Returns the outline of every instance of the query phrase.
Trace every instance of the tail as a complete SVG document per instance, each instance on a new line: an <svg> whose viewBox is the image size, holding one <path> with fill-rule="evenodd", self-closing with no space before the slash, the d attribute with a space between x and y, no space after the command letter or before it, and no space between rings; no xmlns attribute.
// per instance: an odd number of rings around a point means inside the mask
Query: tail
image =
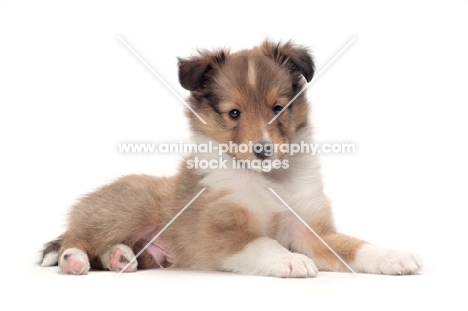
<svg viewBox="0 0 468 311"><path fill-rule="evenodd" d="M41 265L42 267L54 266L58 265L58 253L63 241L62 237L61 236L55 240L51 241L44 245L44 248L42 252Z"/></svg>

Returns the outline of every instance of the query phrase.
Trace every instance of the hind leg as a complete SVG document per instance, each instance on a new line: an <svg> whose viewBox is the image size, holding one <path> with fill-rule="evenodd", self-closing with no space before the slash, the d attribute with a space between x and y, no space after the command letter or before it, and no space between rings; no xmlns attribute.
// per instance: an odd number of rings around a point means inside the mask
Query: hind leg
<svg viewBox="0 0 468 311"><path fill-rule="evenodd" d="M121 243L132 245L145 236L159 227L161 202L169 201L171 197L167 195L173 193L169 191L162 191L166 188L172 188L172 180L142 175L128 175L82 198L73 208L70 214L68 231L64 234L58 257L60 269L66 274L86 274L89 268L116 270L123 267L134 258L134 253ZM135 271L137 262L129 264L129 271Z"/></svg>
<svg viewBox="0 0 468 311"><path fill-rule="evenodd" d="M80 275L87 274L91 267L97 269L103 269L112 271L135 272L137 269L138 263L131 248L123 244L117 244L112 247L97 257L98 261L94 257L90 264L89 256L82 250L76 247L64 248L58 259L58 263L61 270L64 274Z"/></svg>
<svg viewBox="0 0 468 311"><path fill-rule="evenodd" d="M108 250L103 253L99 256L103 268L110 271L135 272L137 269L138 263L133 252L131 248L126 245L122 244L117 244L112 247Z"/></svg>
<svg viewBox="0 0 468 311"><path fill-rule="evenodd" d="M86 253L80 249L76 248L68 248L63 251L59 257L58 262L60 268L63 273L76 275L80 275L87 274L90 268L90 263L88 257Z"/></svg>
<svg viewBox="0 0 468 311"><path fill-rule="evenodd" d="M99 260L101 265L97 268L113 271L134 272L138 269L154 269L160 267L152 255L146 251L141 253L138 258L134 258L136 257L135 253L139 253L141 250L141 245L136 245L133 250L128 246L124 244L117 244L99 256Z"/></svg>
<svg viewBox="0 0 468 311"><path fill-rule="evenodd" d="M71 235L67 232L64 236L60 248L58 252L58 265L61 271L66 274L77 275L82 275L87 274L90 268L90 264L89 257L86 251L89 247L86 242Z"/></svg>
<svg viewBox="0 0 468 311"><path fill-rule="evenodd" d="M113 271L121 271L125 268L124 272L135 272L137 269L138 263L131 248L123 244L117 244L112 247L95 258L91 258L91 262L87 253L81 249L76 247L62 247L62 250L58 259L58 264L62 272L66 274L79 275L87 274L91 267L97 269L103 269Z"/></svg>

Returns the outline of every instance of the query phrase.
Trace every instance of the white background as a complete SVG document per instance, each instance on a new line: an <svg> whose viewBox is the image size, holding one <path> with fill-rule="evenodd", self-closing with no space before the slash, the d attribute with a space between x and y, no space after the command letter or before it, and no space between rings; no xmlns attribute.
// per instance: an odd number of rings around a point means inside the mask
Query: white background
<svg viewBox="0 0 468 311"><path fill-rule="evenodd" d="M8 289L1 292L2 301L57 310L83 309L91 306L117 310L139 307L152 310L187 307L242 309L316 308L407 309L431 306L454 310L467 307L461 296L466 267L467 145L468 1L394 1L384 4L373 1L330 1L302 3L291 1L272 2L166 1L0 1L0 215L2 283ZM118 277L111 273L94 272L84 277L63 276L56 267L40 268L36 263L42 244L62 233L70 206L83 194L127 173L174 174L179 155L124 155L117 152L119 142L176 142L190 137L183 114L184 106L117 39L121 35L183 98L188 93L178 85L176 56L190 56L198 48L230 47L234 50L253 47L265 38L291 40L312 48L319 71L354 36L355 41L308 89L318 141L355 143L358 151L352 155L321 155L326 190L334 203L337 225L342 231L373 242L419 253L426 263L420 276L394 277L323 273L311 280L287 280L233 275L225 273L154 270Z"/></svg>

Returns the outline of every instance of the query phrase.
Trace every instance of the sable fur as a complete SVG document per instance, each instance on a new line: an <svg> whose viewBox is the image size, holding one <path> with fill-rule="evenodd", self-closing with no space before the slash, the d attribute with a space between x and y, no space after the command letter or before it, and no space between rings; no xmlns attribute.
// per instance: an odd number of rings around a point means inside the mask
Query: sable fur
<svg viewBox="0 0 468 311"><path fill-rule="evenodd" d="M169 178L140 175L126 176L84 197L71 209L68 228L61 238L46 245L42 255L58 251L59 263L63 271L75 271L66 266L68 258L61 256L67 249L74 248L83 251L94 269L110 269L102 264L101 256L113 246L119 244L127 245L136 253L174 217L202 188L207 188L154 243L154 249L166 254L161 258L153 255L149 249L138 258L138 269L162 267L231 271L279 276L309 277L315 275L315 264L320 270L347 271L346 267L293 215L267 189L272 188L348 263L363 272L397 274L414 272L422 265L415 256L393 252L388 254L367 248L362 252L364 241L336 232L330 202L323 192L319 165L316 158L308 154L289 155L278 152L270 159L287 159L292 165L287 169L277 169L268 173L250 170L233 170L187 169L185 160L181 163L178 174ZM208 124L202 124L194 114L187 112L195 142L236 143L260 142L267 137L270 143L281 144L312 140L308 118L310 109L304 92L271 125L267 124L275 115L275 106L284 107L313 77L315 69L312 57L307 49L289 42L277 43L266 41L254 48L233 53L227 50L203 51L189 58L179 58L179 80L181 85L190 91L189 104ZM256 155L246 152L232 152L222 157L254 160ZM243 259L252 257L250 245L259 245L258 266ZM194 153L189 158L215 159L218 155ZM241 111L241 116L234 120L228 113L234 109ZM389 255L392 259L392 266L385 265ZM364 267L367 260L372 263L372 267ZM277 249L269 251L268 245ZM85 268L76 273L86 273Z"/></svg>

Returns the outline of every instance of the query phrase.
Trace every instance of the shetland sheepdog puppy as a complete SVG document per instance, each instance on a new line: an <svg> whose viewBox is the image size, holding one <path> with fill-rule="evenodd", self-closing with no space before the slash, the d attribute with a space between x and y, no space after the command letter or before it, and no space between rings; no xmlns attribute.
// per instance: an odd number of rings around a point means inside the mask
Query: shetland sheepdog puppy
<svg viewBox="0 0 468 311"><path fill-rule="evenodd" d="M145 175L128 175L85 196L71 209L67 231L56 240L45 245L42 256L42 266L58 265L63 273L78 275L87 273L91 268L127 272L158 267L184 269L214 270L275 277L316 277L318 270L335 271L350 271L380 274L413 274L423 266L421 260L415 255L376 246L338 232L335 228L330 201L324 193L319 164L316 157L308 153L293 153L267 146L313 143L307 98L301 91L314 75L314 62L308 50L291 42L279 43L266 41L252 49L232 52L226 50L202 51L190 58L178 58L179 79L181 86L189 91L188 103L197 115L187 110L194 143L199 144L213 144L212 152L195 151L182 162L177 174L172 177L157 177ZM237 148L220 153L221 145L255 145L254 151ZM196 165L203 162L220 165ZM290 106L286 105L297 96ZM198 115L207 123L200 122ZM142 253L135 259L135 254Z"/></svg>

